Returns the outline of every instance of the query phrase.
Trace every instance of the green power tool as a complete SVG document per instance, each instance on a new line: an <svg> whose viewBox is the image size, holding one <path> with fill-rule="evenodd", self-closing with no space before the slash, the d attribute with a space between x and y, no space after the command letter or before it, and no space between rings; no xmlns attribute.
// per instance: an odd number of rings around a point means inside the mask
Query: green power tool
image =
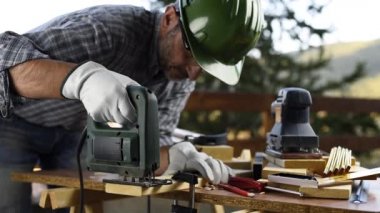
<svg viewBox="0 0 380 213"><path fill-rule="evenodd" d="M154 171L159 168L160 160L160 156L159 137L157 100L154 94L146 88L141 86L128 86L127 91L131 101L137 111L137 123L133 128L128 128L124 126L116 127L111 127L109 124L96 122L89 118L87 124L87 155L86 160L88 169L92 171L115 173L122 175L124 179L110 180L104 180L104 182L108 182L147 186L152 186L166 184L170 184L171 180L160 180L154 179Z"/></svg>

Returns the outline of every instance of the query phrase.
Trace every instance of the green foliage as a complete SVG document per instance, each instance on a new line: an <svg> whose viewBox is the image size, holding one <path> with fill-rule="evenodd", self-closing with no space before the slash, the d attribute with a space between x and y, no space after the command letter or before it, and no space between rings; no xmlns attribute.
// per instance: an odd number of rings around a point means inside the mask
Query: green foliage
<svg viewBox="0 0 380 213"><path fill-rule="evenodd" d="M362 136L373 136L380 131L379 130L378 127L374 121L374 116L363 114L358 114L346 113L344 114L330 114L326 116L321 117L317 115L314 115L313 128L317 131L319 135L344 134L348 134Z"/></svg>

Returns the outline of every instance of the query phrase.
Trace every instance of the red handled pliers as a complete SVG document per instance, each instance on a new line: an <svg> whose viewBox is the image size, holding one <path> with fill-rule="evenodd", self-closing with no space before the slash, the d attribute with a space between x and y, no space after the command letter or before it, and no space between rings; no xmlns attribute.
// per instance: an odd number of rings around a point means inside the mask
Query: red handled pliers
<svg viewBox="0 0 380 213"><path fill-rule="evenodd" d="M228 183L228 184L238 188L242 189L246 191L263 192L267 184L259 182L254 179L250 178L242 177L230 177Z"/></svg>

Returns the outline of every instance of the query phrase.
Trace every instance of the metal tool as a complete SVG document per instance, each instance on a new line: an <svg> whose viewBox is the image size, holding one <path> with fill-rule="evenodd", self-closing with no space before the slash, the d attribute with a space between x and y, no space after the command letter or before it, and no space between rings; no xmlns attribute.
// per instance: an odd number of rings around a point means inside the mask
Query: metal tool
<svg viewBox="0 0 380 213"><path fill-rule="evenodd" d="M194 132L187 130L176 128L173 133L173 137L177 140L182 141L188 141L194 144L195 145L227 145L227 134L226 132L217 134L202 134Z"/></svg>
<svg viewBox="0 0 380 213"><path fill-rule="evenodd" d="M244 190L238 187L233 186L229 184L224 184L220 183L219 185L218 183L218 186L226 190L242 196L249 197L254 197L255 195L254 193Z"/></svg>
<svg viewBox="0 0 380 213"><path fill-rule="evenodd" d="M368 199L368 185L364 180L360 180L358 185L355 187L355 191L351 196L350 202L357 204L366 203Z"/></svg>
<svg viewBox="0 0 380 213"><path fill-rule="evenodd" d="M198 176L194 174L185 172L177 172L177 173L173 175L172 179L178 181L186 182L189 183L190 198L188 207L183 206L179 205L177 200L174 200L172 207L172 213L195 213L198 211L195 207L195 185L198 184Z"/></svg>
<svg viewBox="0 0 380 213"><path fill-rule="evenodd" d="M116 127L112 127L108 124L95 122L89 117L87 127L87 168L92 171L106 172L113 173L117 173L123 176L121 179L111 180L102 180L108 182L125 184L138 185L147 187L166 184L170 184L172 180L159 180L154 178L154 172L159 166L160 161L158 118L157 101L155 95L147 89L141 86L128 86L127 89L131 101L137 111L137 125L130 128L124 126Z"/></svg>
<svg viewBox="0 0 380 213"><path fill-rule="evenodd" d="M230 177L228 183L229 184L231 185L247 191L261 192L264 191L266 184L259 182L251 178L240 177L236 176L237 177Z"/></svg>
<svg viewBox="0 0 380 213"><path fill-rule="evenodd" d="M275 187L271 186L267 186L267 184L255 180L255 179L243 177L239 177L235 176L237 177L230 177L228 184L246 191L247 192L262 192L266 190L270 190L275 191L292 194L297 195L302 197L303 195L302 193L290 190Z"/></svg>
<svg viewBox="0 0 380 213"><path fill-rule="evenodd" d="M258 180L262 178L262 174L263 166L265 158L265 153L261 152L256 152L255 155L255 159L252 165L253 179Z"/></svg>
<svg viewBox="0 0 380 213"><path fill-rule="evenodd" d="M275 157L282 158L321 158L322 155L319 150L319 138L313 130L309 122L310 107L312 103L311 95L306 89L292 87L281 89L279 92L276 100L271 104L271 110L275 117L275 123L270 133L267 134L267 146L266 153Z"/></svg>

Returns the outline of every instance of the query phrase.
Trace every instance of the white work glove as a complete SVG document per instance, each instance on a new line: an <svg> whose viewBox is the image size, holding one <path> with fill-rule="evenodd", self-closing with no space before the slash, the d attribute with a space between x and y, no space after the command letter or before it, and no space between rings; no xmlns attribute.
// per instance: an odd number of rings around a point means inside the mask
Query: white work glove
<svg viewBox="0 0 380 213"><path fill-rule="evenodd" d="M76 99L81 100L88 113L93 119L94 121L101 122L114 122L130 126L136 122L137 116L136 111L129 98L126 88L129 85L140 85L128 77L112 71L97 63L90 61L81 65L71 72L62 86L61 92L64 97L70 99Z"/></svg>
<svg viewBox="0 0 380 213"><path fill-rule="evenodd" d="M207 179L214 184L227 183L230 176L235 176L231 168L227 166L221 161L213 158L202 152L198 152L191 142L181 142L172 146L169 150L169 164L168 168L163 175L170 175L174 174L178 171L198 171L203 177Z"/></svg>

